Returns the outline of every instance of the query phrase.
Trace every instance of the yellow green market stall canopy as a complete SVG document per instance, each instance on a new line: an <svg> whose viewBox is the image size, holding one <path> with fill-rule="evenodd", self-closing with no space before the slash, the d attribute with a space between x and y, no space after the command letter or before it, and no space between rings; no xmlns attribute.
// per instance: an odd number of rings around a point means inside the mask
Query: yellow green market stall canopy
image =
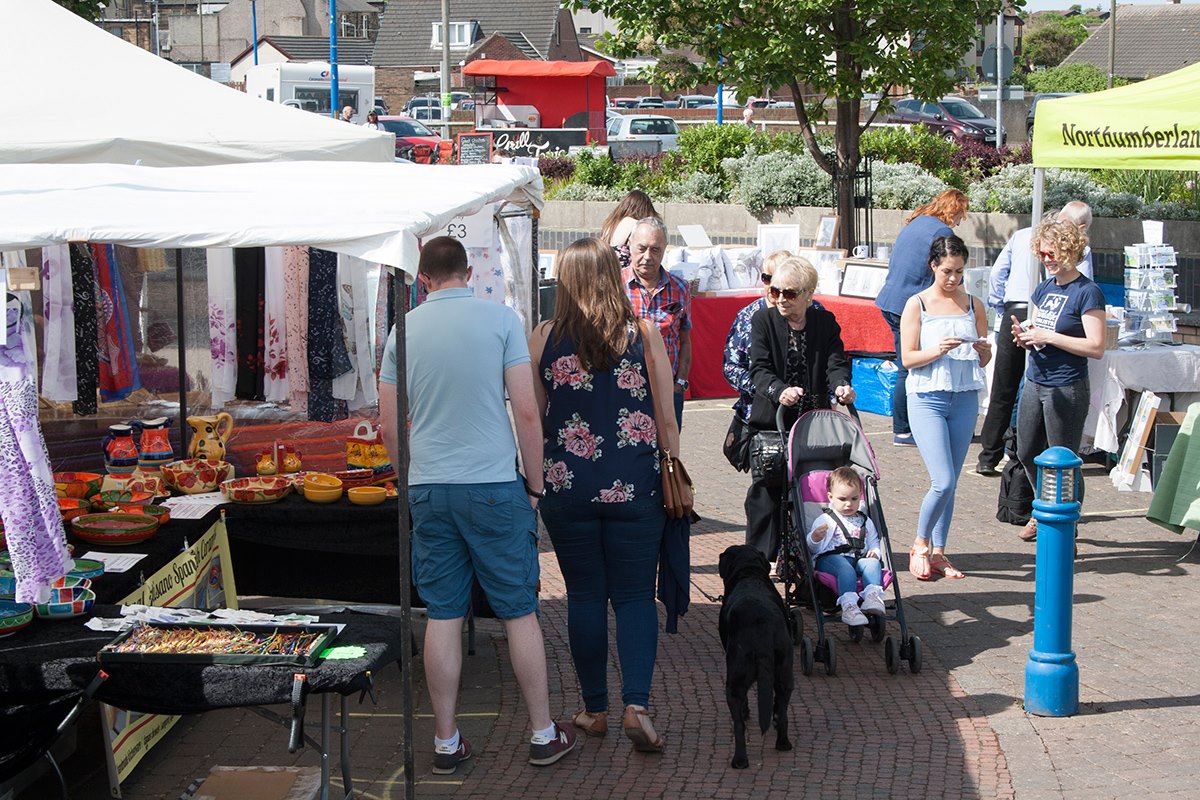
<svg viewBox="0 0 1200 800"><path fill-rule="evenodd" d="M1096 93L1039 101L1033 140L1033 163L1034 167L1193 170L1200 169L1200 62L1156 78Z"/></svg>

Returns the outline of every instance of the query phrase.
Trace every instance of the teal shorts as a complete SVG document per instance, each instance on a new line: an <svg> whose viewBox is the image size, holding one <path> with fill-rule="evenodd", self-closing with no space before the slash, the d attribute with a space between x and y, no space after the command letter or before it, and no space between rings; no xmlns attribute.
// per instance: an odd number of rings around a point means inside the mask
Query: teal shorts
<svg viewBox="0 0 1200 800"><path fill-rule="evenodd" d="M465 617L469 609L472 579L477 578L496 617L503 620L519 618L538 611L536 587L539 579L537 520L521 479L510 482L482 484L424 484L409 488L410 510L414 529L412 555L414 580L430 619L454 619Z"/></svg>

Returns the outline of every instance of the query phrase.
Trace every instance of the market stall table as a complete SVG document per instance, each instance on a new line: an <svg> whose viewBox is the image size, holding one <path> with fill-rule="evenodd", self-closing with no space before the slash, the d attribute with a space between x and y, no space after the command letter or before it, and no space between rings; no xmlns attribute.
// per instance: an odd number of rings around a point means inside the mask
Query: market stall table
<svg viewBox="0 0 1200 800"><path fill-rule="evenodd" d="M720 294L694 297L691 304L693 360L689 376L690 386L687 399L734 397L736 393L729 385L723 374L724 349L727 337L738 311L762 295L761 290L737 294ZM817 295L816 299L835 315L842 330L842 338L847 352L891 353L894 348L892 333L872 300L837 296Z"/></svg>
<svg viewBox="0 0 1200 800"><path fill-rule="evenodd" d="M1091 439L1095 449L1113 453L1119 452L1121 443L1119 437L1129 403L1128 393L1149 390L1157 394L1173 394L1173 408L1183 409L1200 398L1200 345L1148 345L1143 347L1133 346L1107 351L1101 359L1089 359L1089 372L1091 395L1084 431L1084 441ZM1165 403L1160 410L1168 410Z"/></svg>

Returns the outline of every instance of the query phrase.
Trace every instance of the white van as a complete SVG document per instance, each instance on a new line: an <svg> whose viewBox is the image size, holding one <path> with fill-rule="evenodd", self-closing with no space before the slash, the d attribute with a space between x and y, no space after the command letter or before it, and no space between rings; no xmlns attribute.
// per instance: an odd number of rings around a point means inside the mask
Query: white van
<svg viewBox="0 0 1200 800"><path fill-rule="evenodd" d="M246 93L264 100L298 107L327 116L347 106L355 109L353 122L365 122L367 114L375 105L375 68L370 66L338 65L338 101L336 109L331 109L331 68L329 62L293 62L254 65L246 73Z"/></svg>

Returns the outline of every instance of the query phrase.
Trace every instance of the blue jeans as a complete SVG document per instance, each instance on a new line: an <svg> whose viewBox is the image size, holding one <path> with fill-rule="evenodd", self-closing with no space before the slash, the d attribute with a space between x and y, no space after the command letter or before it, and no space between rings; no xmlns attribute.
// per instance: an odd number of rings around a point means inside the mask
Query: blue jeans
<svg viewBox="0 0 1200 800"><path fill-rule="evenodd" d="M623 682L623 704L647 706L657 647L658 621L655 597L658 557L666 517L657 493L626 503L595 503L582 500L564 500L551 495L541 502L540 509L566 583L568 606L568 639L586 709L592 713L608 710L607 670L608 660L608 606L610 602L616 617L617 648Z"/></svg>
<svg viewBox="0 0 1200 800"><path fill-rule="evenodd" d="M815 567L819 571L836 576L839 596L852 592L857 592L858 576L862 577L863 586L874 585L882 587L882 567L879 558L863 558L855 560L851 553L829 553L817 557Z"/></svg>
<svg viewBox="0 0 1200 800"><path fill-rule="evenodd" d="M673 392L673 396L674 408L679 428L682 429L682 420L684 404L684 392Z"/></svg>
<svg viewBox="0 0 1200 800"><path fill-rule="evenodd" d="M1061 446L1077 453L1080 447L1090 396L1090 384L1088 376L1074 383L1064 386L1046 386L1026 379L1018 408L1017 439L1018 459L1026 471L1032 486L1037 487L1037 468L1033 459L1049 447Z"/></svg>
<svg viewBox="0 0 1200 800"><path fill-rule="evenodd" d="M893 333L895 353L896 381L893 393L892 406L893 434L906 434L911 432L907 403L906 382L908 371L902 364L900 356L901 351L900 334L900 316L883 310L882 314Z"/></svg>
<svg viewBox="0 0 1200 800"><path fill-rule="evenodd" d="M953 512L957 480L970 444L978 414L978 397L975 391L956 392L935 391L911 394L908 398L909 417L913 424L912 433L930 475L931 486L922 503L919 515L917 537L927 540L932 539L933 547L944 548Z"/></svg>

